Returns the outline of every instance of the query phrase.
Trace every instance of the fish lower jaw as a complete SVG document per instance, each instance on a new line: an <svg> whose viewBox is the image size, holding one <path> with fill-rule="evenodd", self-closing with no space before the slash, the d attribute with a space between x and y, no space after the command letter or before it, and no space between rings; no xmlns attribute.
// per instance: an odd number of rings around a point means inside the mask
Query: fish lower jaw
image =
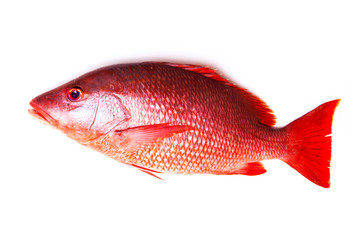
<svg viewBox="0 0 360 240"><path fill-rule="evenodd" d="M47 125L48 125L52 126L56 128L58 124L56 120L54 119L49 115L45 113L42 113L42 112L35 109L28 109L28 111L33 117L37 119L41 122Z"/></svg>

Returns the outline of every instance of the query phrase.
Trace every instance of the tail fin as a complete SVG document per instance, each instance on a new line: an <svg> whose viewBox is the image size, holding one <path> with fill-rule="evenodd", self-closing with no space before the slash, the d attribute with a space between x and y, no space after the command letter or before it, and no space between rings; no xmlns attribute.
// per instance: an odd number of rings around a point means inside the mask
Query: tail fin
<svg viewBox="0 0 360 240"><path fill-rule="evenodd" d="M335 109L339 103L340 99L325 103L289 124L286 128L289 134L289 153L283 160L309 180L323 187L328 188L330 187L330 175L331 145L331 135L332 120Z"/></svg>

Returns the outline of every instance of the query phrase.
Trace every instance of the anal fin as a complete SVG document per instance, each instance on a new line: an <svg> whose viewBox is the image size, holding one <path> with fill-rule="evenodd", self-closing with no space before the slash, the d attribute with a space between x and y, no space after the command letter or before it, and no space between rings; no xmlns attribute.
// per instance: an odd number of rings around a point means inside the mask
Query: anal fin
<svg viewBox="0 0 360 240"><path fill-rule="evenodd" d="M220 172L217 174L232 175L238 174L252 176L264 174L266 171L266 170L261 162L253 162L249 163L246 163L241 165L241 167L235 170L227 172Z"/></svg>

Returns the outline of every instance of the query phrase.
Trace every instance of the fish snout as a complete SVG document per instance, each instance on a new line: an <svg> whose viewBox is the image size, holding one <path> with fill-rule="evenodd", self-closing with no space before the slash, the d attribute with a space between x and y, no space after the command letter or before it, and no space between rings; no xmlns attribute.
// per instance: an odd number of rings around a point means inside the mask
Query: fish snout
<svg viewBox="0 0 360 240"><path fill-rule="evenodd" d="M47 123L51 125L56 126L57 125L57 121L45 110L44 109L41 96L38 96L31 100L30 103L29 103L32 108L31 108L28 110L31 115L44 123Z"/></svg>

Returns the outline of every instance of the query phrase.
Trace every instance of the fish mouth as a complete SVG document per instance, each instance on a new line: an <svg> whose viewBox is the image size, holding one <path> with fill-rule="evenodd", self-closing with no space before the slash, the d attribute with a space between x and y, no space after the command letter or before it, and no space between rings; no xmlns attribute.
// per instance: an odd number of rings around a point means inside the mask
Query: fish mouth
<svg viewBox="0 0 360 240"><path fill-rule="evenodd" d="M45 111L37 104L33 101L30 102L31 109L28 109L28 112L34 117L42 122L46 124L49 124L55 126L57 125L57 121Z"/></svg>

